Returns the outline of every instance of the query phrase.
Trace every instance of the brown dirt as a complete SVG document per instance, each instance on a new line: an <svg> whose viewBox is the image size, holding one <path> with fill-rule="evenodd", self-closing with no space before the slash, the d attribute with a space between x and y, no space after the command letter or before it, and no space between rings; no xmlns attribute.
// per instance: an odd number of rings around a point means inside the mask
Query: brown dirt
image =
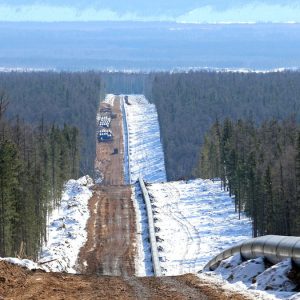
<svg viewBox="0 0 300 300"><path fill-rule="evenodd" d="M211 288L207 283L199 281L194 275L187 275L175 277L146 277L142 278L132 277L107 276L85 275L75 275L59 273L46 273L39 271L29 271L17 266L4 262L0 262L0 299L33 299L64 299L68 300L79 299L83 300L94 299L119 299L123 300L132 299L155 299L160 300L167 299L178 300L193 299L204 300L209 299L222 300L226 299L239 300L247 299L240 295L232 294L217 288Z"/></svg>
<svg viewBox="0 0 300 300"><path fill-rule="evenodd" d="M94 193L94 195L89 204L91 216L88 222L88 238L87 242L80 252L80 269L83 273L103 275L133 275L135 272L134 259L135 249L134 245L135 239L135 213L131 197L131 188L128 186L99 186Z"/></svg>
<svg viewBox="0 0 300 300"><path fill-rule="evenodd" d="M135 249L135 212L131 197L131 187L123 185L124 179L123 158L124 152L123 141L122 114L120 106L120 98L116 97L112 108L112 112L116 117L112 119L111 126L111 130L113 134L113 141L97 143L96 152L95 168L99 170L103 174L104 178L101 184L95 187L93 196L89 203L90 217L87 226L88 236L86 244L81 250L79 256L79 264L78 269L85 274L90 274L120 276L134 275L135 271L134 261ZM118 149L118 154L112 154L114 149ZM104 105L108 105L102 103L100 108Z"/></svg>
<svg viewBox="0 0 300 300"><path fill-rule="evenodd" d="M124 153L123 140L122 117L122 113L120 107L120 101L119 97L116 97L112 108L112 112L116 115L116 118L112 119L111 126L111 130L113 134L113 141L109 142L105 142L97 143L96 148L96 152L95 169L100 171L104 176L103 185L121 185L124 181L123 157ZM118 154L112 154L114 149L118 149ZM105 104L101 104L100 109L103 105Z"/></svg>

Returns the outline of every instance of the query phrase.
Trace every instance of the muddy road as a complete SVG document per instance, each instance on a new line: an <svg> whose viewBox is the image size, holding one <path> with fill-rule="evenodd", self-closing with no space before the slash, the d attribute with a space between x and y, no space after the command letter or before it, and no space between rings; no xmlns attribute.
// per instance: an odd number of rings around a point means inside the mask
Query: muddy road
<svg viewBox="0 0 300 300"><path fill-rule="evenodd" d="M112 114L115 116L112 119L110 128L112 132L113 136L113 140L108 142L102 142L100 143L96 141L96 152L95 169L101 173L102 173L103 177L102 185L122 185L124 182L124 156L123 135L122 118L122 114L120 106L120 97L116 96L115 99L114 104L112 107ZM104 106L103 102L100 106L100 110ZM115 150L118 152L114 154Z"/></svg>
<svg viewBox="0 0 300 300"><path fill-rule="evenodd" d="M128 186L113 186L101 186L97 187L89 204L90 208L91 216L88 222L88 238L87 242L80 252L80 267L81 273L90 274L120 276L133 276L135 272L134 260L135 252L134 241L135 243L135 214L133 204L131 198L131 188Z"/></svg>
<svg viewBox="0 0 300 300"><path fill-rule="evenodd" d="M103 177L101 184L95 186L93 196L89 203L90 217L87 226L88 238L86 243L80 252L79 259L79 271L84 274L110 275L113 276L133 276L135 273L134 259L135 255L135 237L136 233L135 218L135 212L131 195L131 187L128 185L124 185L124 161L123 130L122 126L123 122L120 106L120 97L116 96L112 108L113 116L110 128L113 135L113 141L97 143L96 152L95 168L102 173ZM102 103L100 109L108 106Z"/></svg>

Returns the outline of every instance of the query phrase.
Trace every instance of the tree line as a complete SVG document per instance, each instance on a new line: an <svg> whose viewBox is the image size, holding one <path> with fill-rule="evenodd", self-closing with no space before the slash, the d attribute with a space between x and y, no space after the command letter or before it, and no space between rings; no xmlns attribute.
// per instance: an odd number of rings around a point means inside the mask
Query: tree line
<svg viewBox="0 0 300 300"><path fill-rule="evenodd" d="M79 130L75 127L65 125L61 128L56 125L46 125L42 119L37 126L33 126L17 118L9 121L5 118L4 113L8 102L4 93L0 93L0 219L0 256L14 256L19 255L36 258L41 245L46 238L46 227L47 217L50 211L59 204L63 184L67 179L78 176L79 170Z"/></svg>
<svg viewBox="0 0 300 300"><path fill-rule="evenodd" d="M62 72L58 73L54 72L26 72L20 73L16 72L4 73L0 73L0 90L4 90L11 100L6 113L8 119L15 118L17 115L27 123L37 125L42 118L45 125L55 124L61 127L65 124L77 127L80 133L80 158L80 174L84 175L88 174L93 175L96 146L95 142L96 130L95 124L97 109L99 105L100 98L104 96L104 83L99 73L91 72L74 73Z"/></svg>
<svg viewBox="0 0 300 300"><path fill-rule="evenodd" d="M269 234L290 235L300 235L300 128L293 117L284 121L272 120L264 122L259 126L255 125L253 121L238 120L234 121L227 119L222 122L216 121L205 136L203 145L201 150L199 163L194 171L196 176L207 178L220 177L224 188L228 190L234 196L235 208L239 214L244 211L252 220L253 226L253 236Z"/></svg>
<svg viewBox="0 0 300 300"><path fill-rule="evenodd" d="M250 119L257 124L270 119L284 120L294 113L297 122L300 122L300 72L244 73L199 71L184 73L154 73L149 75L149 88L147 94L148 98L155 103L157 108L166 163L168 179L175 180L181 178L193 178L193 169L199 158L199 148L203 143L205 134L217 118L222 122L227 116L233 120L244 119Z"/></svg>

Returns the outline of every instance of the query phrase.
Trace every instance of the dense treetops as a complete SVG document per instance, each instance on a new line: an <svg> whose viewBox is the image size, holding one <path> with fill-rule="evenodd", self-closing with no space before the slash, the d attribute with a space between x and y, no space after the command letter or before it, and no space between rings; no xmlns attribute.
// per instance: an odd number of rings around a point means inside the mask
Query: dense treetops
<svg viewBox="0 0 300 300"><path fill-rule="evenodd" d="M55 124L61 127L65 124L76 126L80 132L80 137L81 141L80 145L81 155L80 170L81 174L92 174L94 165L95 153L95 141L96 129L95 124L97 109L99 104L101 90L103 93L102 82L98 74L92 72L80 73L64 73L44 72L22 73L10 72L12 73L0 73L0 90L3 90L8 95L10 103L7 112L7 117L12 118L18 116L26 122L36 126L42 119L45 124Z"/></svg>
<svg viewBox="0 0 300 300"><path fill-rule="evenodd" d="M216 119L223 120L227 117L236 120L240 118L252 121L257 124L272 118L283 120L294 114L297 121L300 121L300 72L282 72L261 74L253 73L222 73L201 71L203 72L177 73L171 74L165 73L152 74L152 92L147 94L157 106L160 125L166 161L168 178L173 179L192 176L192 171L198 160L199 150L205 134Z"/></svg>

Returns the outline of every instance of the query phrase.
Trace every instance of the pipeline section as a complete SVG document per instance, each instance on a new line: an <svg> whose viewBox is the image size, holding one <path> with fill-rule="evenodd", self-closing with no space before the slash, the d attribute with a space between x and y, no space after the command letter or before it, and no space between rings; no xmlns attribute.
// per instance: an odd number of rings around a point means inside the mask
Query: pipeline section
<svg viewBox="0 0 300 300"><path fill-rule="evenodd" d="M300 266L300 237L290 236L267 235L247 240L237 245L225 250L216 256L208 262L205 266L203 270L215 270L218 266L221 261L226 259L236 254L240 254L242 258L246 260L261 257L265 257L269 261L274 264L290 257L294 263L298 266Z"/></svg>
<svg viewBox="0 0 300 300"><path fill-rule="evenodd" d="M139 182L141 189L146 208L148 223L148 227L150 240L151 254L152 261L154 273L154 276L161 276L161 269L159 261L159 257L157 248L155 232L154 227L153 215L152 210L150 199L148 192L145 186L143 178L139 175ZM123 118L123 125L124 147L124 159L125 179L130 185L131 183L130 159L129 150L129 133L127 119L126 114L126 110L124 101L124 97L122 97L121 102L121 107ZM128 173L125 171L127 166Z"/></svg>
<svg viewBox="0 0 300 300"><path fill-rule="evenodd" d="M124 147L124 177L125 181L127 184L131 184L131 173L130 166L129 147L129 133L127 119L126 110L124 100L124 96L121 96L121 102L120 100L121 109L123 117L123 127Z"/></svg>
<svg viewBox="0 0 300 300"><path fill-rule="evenodd" d="M160 265L159 258L156 241L154 226L153 216L151 204L149 195L142 177L140 175L139 177L139 183L142 191L144 202L145 200L147 214L148 218L148 227L150 240L151 252L153 267L154 272L154 276L161 276L161 269Z"/></svg>

